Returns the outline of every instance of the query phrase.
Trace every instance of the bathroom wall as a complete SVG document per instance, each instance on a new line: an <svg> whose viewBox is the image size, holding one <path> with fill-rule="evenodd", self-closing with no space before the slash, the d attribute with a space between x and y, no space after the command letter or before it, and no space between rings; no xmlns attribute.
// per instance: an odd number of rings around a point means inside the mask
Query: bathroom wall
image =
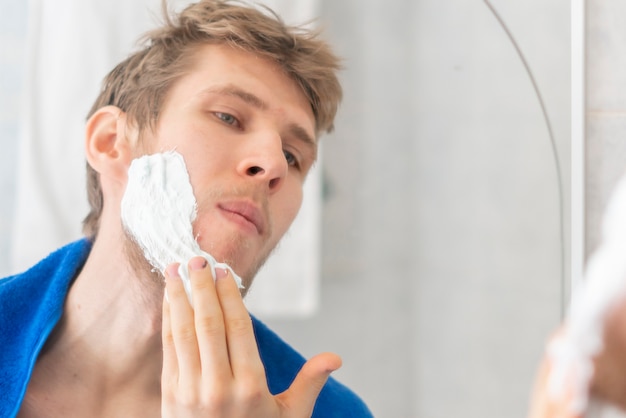
<svg viewBox="0 0 626 418"><path fill-rule="evenodd" d="M569 275L569 233L570 43L569 1L492 2L517 40L535 76L544 99L557 144L563 178L563 208L565 236L561 239L559 190L548 131L529 77L505 32L483 2L421 0L324 2L323 14L332 38L346 59L343 76L346 98L335 134L323 140L326 183L323 229L323 274L321 313L308 320L269 320L281 333L307 354L333 349L344 356L344 367L336 374L366 399L377 417L451 418L524 417L533 376L546 339L560 321L563 278ZM565 272L561 273L561 251L564 246Z"/></svg>
<svg viewBox="0 0 626 418"><path fill-rule="evenodd" d="M414 340L419 355L416 369L418 398L414 404L414 417L523 417L532 380L546 338L559 321L568 273L568 230L560 232L560 222L569 227L570 84L569 33L569 1L492 2L518 43L534 75L544 101L556 143L563 182L561 197L548 129L531 82L511 43L483 2L453 2L455 13L442 13L437 2L419 2L414 16L420 16L415 45L417 107L415 165L418 169L415 193L417 220L414 231L418 241L414 266L418 279L416 293L418 331ZM459 400L450 403L451 395Z"/></svg>

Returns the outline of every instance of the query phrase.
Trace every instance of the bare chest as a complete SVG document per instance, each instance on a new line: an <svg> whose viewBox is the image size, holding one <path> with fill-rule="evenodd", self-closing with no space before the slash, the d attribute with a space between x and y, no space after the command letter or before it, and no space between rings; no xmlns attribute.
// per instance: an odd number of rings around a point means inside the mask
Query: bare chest
<svg viewBox="0 0 626 418"><path fill-rule="evenodd" d="M45 388L35 382L31 381L17 417L22 418L90 417L97 418L132 417L161 417L160 394L151 396L141 395L139 391L134 391L130 388L126 391L118 391L111 393L86 387L80 388L74 387L46 385Z"/></svg>

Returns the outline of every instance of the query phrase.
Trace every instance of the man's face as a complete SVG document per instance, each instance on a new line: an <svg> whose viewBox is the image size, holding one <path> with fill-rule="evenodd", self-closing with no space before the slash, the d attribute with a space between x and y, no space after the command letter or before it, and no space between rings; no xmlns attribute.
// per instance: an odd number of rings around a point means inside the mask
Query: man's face
<svg viewBox="0 0 626 418"><path fill-rule="evenodd" d="M193 229L199 245L218 260L228 263L244 280L244 285L248 287L253 277L293 221L301 205L303 181L317 155L314 118L310 105L295 83L272 62L243 51L220 45L205 45L196 52L194 64L190 71L173 85L164 103L155 134L146 133L142 142L149 153L175 150L184 156L198 207L198 213Z"/></svg>

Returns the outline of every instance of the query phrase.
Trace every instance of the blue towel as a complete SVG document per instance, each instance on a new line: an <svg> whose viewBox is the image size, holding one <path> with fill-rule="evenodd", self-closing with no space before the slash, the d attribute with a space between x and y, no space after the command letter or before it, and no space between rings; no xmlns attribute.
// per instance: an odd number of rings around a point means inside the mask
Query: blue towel
<svg viewBox="0 0 626 418"><path fill-rule="evenodd" d="M24 273L0 280L0 417L14 417L18 412L39 352L62 314L64 303L69 287L84 263L91 248L90 241L83 239L61 248ZM304 363L304 358L256 318L252 317L254 329L262 361L265 366L268 384L271 392L277 394L287 389ZM331 377L318 398L313 414L315 418L351 417L364 418L372 416L364 402L346 387Z"/></svg>

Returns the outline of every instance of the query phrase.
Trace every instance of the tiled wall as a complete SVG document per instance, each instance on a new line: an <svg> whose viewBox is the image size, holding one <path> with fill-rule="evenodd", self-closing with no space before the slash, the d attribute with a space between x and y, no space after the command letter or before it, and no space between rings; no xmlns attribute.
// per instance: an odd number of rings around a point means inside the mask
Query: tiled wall
<svg viewBox="0 0 626 418"><path fill-rule="evenodd" d="M587 218L586 231L586 254L591 253L598 245L600 238L600 224L607 201L618 178L626 173L626 28L621 17L626 16L626 3L616 0L588 0L586 8L586 110L586 214Z"/></svg>

